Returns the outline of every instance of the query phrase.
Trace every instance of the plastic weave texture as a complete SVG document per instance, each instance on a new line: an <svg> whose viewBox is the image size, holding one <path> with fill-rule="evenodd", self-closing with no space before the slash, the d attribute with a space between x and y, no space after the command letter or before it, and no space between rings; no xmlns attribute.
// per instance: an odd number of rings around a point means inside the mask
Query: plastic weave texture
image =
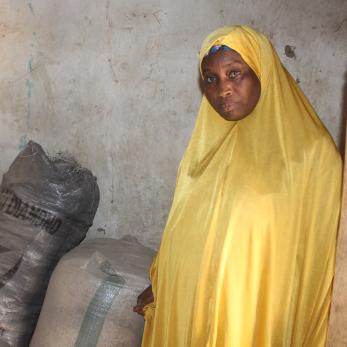
<svg viewBox="0 0 347 347"><path fill-rule="evenodd" d="M99 189L95 178L90 171L80 166L75 160L61 156L49 157L38 143L29 142L27 146L21 151L3 177L0 189L0 346L28 346L38 318L50 276L59 259L67 252L79 244L84 238L93 221L99 202Z"/></svg>

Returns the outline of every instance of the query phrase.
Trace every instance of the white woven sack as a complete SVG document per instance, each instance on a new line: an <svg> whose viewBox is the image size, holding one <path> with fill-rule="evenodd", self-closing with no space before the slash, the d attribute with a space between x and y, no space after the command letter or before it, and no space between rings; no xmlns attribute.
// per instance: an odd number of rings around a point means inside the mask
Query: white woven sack
<svg viewBox="0 0 347 347"><path fill-rule="evenodd" d="M130 236L120 239L101 239L87 240L62 258L52 275L37 326L29 347L140 347L143 328L143 318L132 311L132 307L135 305L137 296L148 284L148 268L154 255L152 250L143 246Z"/></svg>

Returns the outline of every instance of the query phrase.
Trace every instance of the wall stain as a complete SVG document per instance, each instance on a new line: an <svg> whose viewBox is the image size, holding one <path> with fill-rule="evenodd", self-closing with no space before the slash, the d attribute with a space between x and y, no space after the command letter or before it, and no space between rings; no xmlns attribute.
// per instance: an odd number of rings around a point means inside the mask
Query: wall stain
<svg viewBox="0 0 347 347"><path fill-rule="evenodd" d="M346 22L347 24L347 17L345 18L338 24L336 28L333 32L335 33L341 30L341 29Z"/></svg>
<svg viewBox="0 0 347 347"><path fill-rule="evenodd" d="M28 8L29 6L30 12L33 14L31 15L35 15L34 9L31 2L29 0L28 4Z"/></svg>
<svg viewBox="0 0 347 347"><path fill-rule="evenodd" d="M103 228L99 227L98 229L97 227L97 232L102 233L105 235L106 235L106 230Z"/></svg>
<svg viewBox="0 0 347 347"><path fill-rule="evenodd" d="M285 55L289 58L296 58L295 49L297 48L294 46L288 45L287 44L284 48Z"/></svg>
<svg viewBox="0 0 347 347"><path fill-rule="evenodd" d="M21 150L22 150L27 146L28 142L28 140L27 135L23 135L20 137L18 149Z"/></svg>
<svg viewBox="0 0 347 347"><path fill-rule="evenodd" d="M120 30L122 30L130 32L134 29L133 28L132 26L127 26L129 27L121 27Z"/></svg>
<svg viewBox="0 0 347 347"><path fill-rule="evenodd" d="M33 86L32 71L33 73L33 59L31 56L28 62L29 79L28 77L26 80L27 100L27 104L26 121L26 125L28 130L32 129L31 128L31 102Z"/></svg>
<svg viewBox="0 0 347 347"><path fill-rule="evenodd" d="M31 56L28 62L28 67L29 73L32 73L33 72L33 68L32 63L33 63L33 59Z"/></svg>
<svg viewBox="0 0 347 347"><path fill-rule="evenodd" d="M157 11L157 12L152 13L152 16L155 18L159 25L161 25L161 23L158 17L158 13L161 11Z"/></svg>
<svg viewBox="0 0 347 347"><path fill-rule="evenodd" d="M110 55L111 56L107 59L108 65L109 67L111 72L112 78L115 84L118 84L119 82L116 72L113 65L113 51L112 40L113 24L112 20L110 16L110 0L108 0L106 4L106 20L108 28L107 33L107 44L109 49Z"/></svg>

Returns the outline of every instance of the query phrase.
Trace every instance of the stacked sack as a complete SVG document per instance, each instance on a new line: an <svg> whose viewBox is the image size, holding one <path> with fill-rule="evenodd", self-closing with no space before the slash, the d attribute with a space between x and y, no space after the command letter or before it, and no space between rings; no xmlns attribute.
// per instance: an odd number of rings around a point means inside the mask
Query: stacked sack
<svg viewBox="0 0 347 347"><path fill-rule="evenodd" d="M72 159L47 157L40 145L30 142L22 152L16 158L3 178L0 188L0 346L28 346L31 337L36 324L51 273L62 255L77 245L82 241L91 225L99 203L99 189L95 178L89 170L82 168Z"/></svg>
<svg viewBox="0 0 347 347"><path fill-rule="evenodd" d="M29 347L140 347L143 328L143 318L131 310L135 304L137 296L148 284L147 272L154 255L152 250L143 246L133 238L129 236L120 239L104 239L87 240L63 257L53 272L36 329Z"/></svg>

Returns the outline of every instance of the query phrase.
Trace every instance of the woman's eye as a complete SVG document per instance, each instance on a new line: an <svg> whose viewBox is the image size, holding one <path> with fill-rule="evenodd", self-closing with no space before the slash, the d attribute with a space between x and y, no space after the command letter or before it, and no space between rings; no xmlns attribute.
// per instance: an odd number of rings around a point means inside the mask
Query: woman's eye
<svg viewBox="0 0 347 347"><path fill-rule="evenodd" d="M238 70L234 71L231 71L229 74L229 78L232 79L233 79L240 75L240 71L236 71Z"/></svg>
<svg viewBox="0 0 347 347"><path fill-rule="evenodd" d="M210 83L215 83L216 81L216 77L210 76L206 76L205 80L206 80L207 83L212 84Z"/></svg>

